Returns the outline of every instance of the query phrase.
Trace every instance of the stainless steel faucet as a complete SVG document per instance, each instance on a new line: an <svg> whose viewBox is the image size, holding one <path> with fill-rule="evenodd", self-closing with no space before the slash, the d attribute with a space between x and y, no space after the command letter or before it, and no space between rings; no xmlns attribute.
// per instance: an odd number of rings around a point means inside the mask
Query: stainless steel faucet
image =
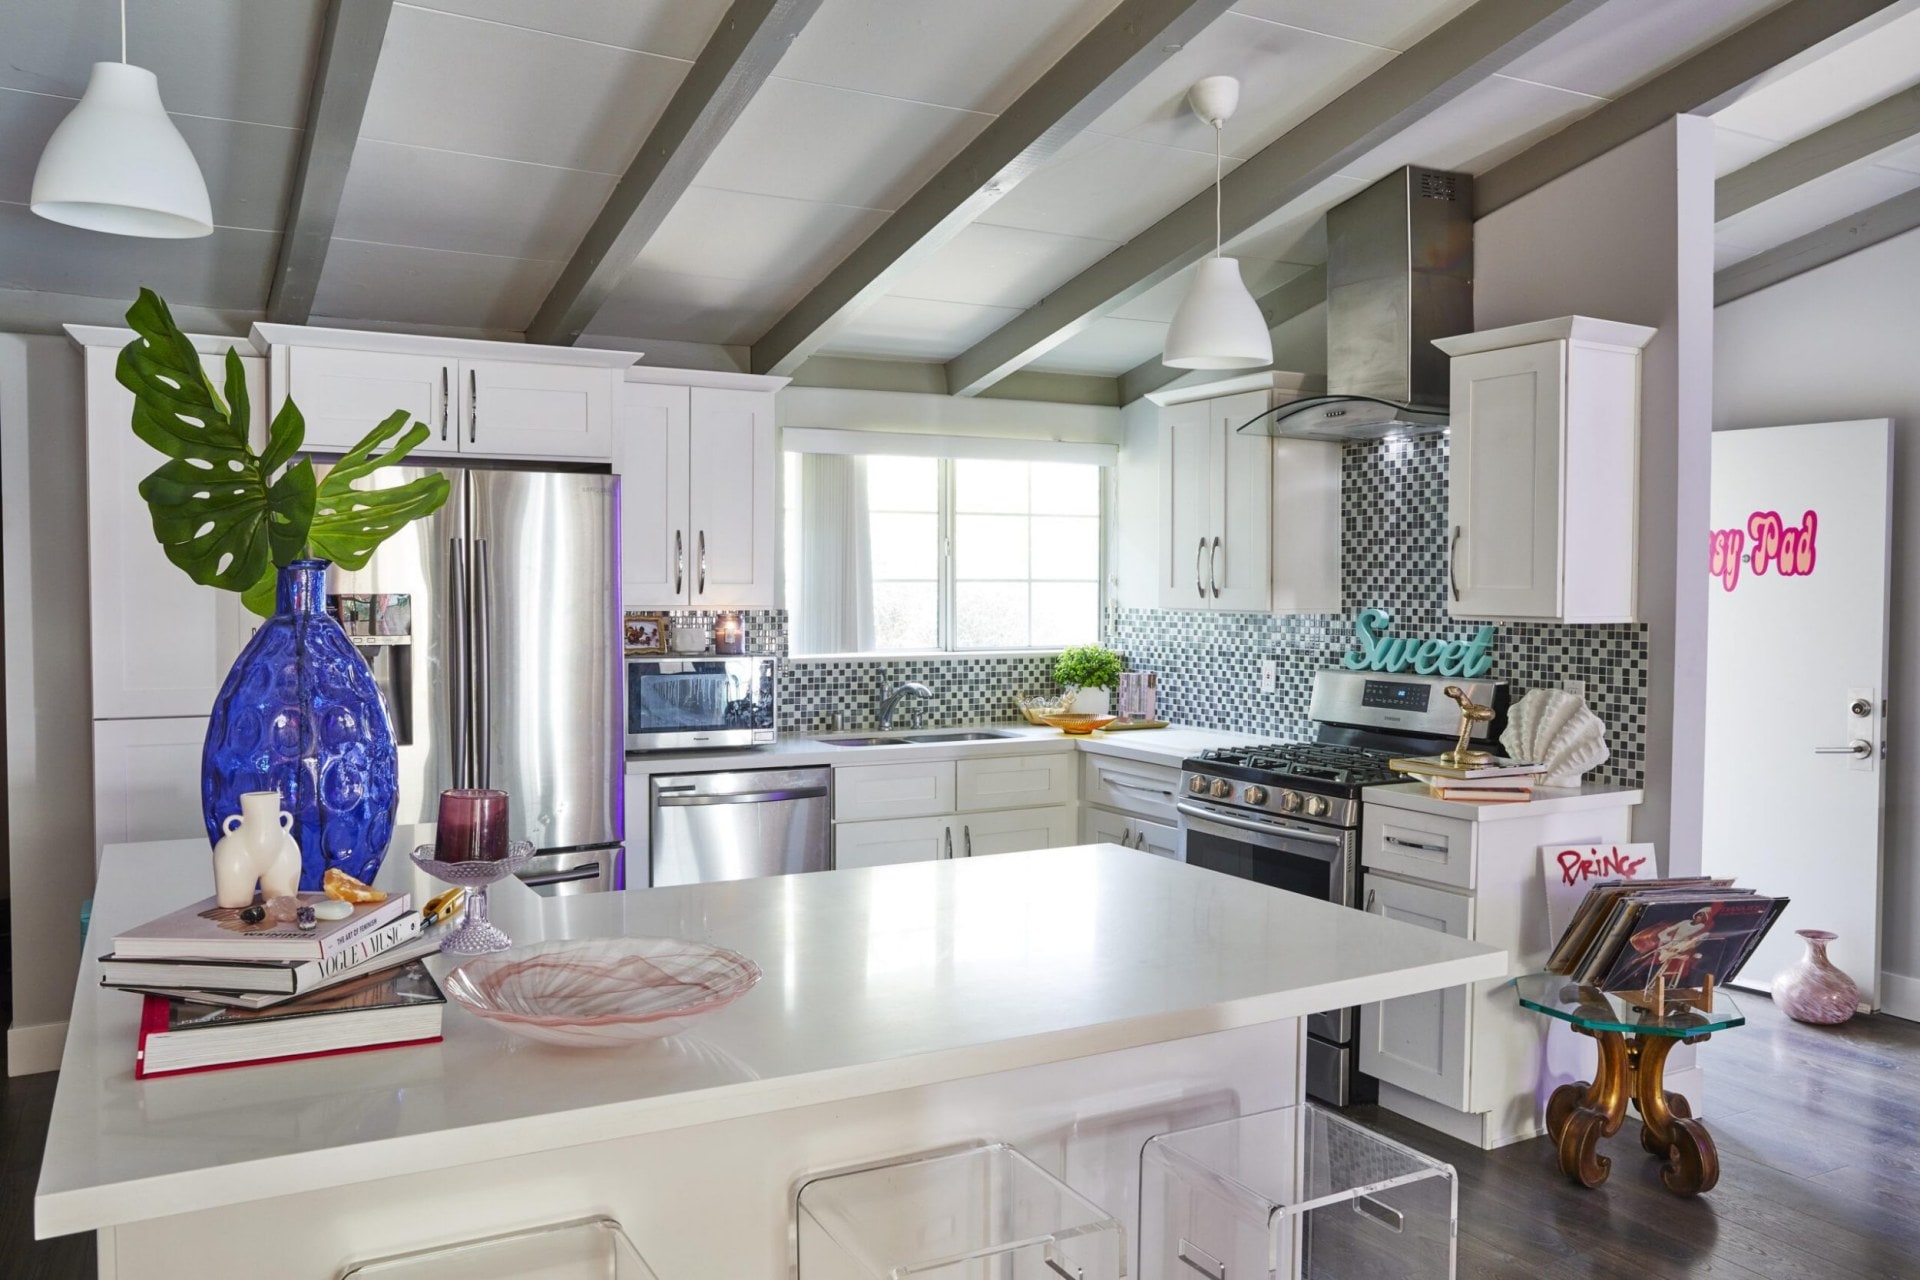
<svg viewBox="0 0 1920 1280"><path fill-rule="evenodd" d="M880 703L877 718L878 728L883 731L891 729L893 716L898 703L905 696L910 694L924 700L929 700L933 697L931 689L925 684L917 681L907 681L900 684L884 696Z"/></svg>

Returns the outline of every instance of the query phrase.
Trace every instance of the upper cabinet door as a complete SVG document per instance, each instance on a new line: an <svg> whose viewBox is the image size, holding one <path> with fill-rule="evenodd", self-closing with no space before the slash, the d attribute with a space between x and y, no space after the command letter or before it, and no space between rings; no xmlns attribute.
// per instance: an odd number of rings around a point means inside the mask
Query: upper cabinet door
<svg viewBox="0 0 1920 1280"><path fill-rule="evenodd" d="M1253 391L1207 401L1213 443L1211 487L1216 507L1206 555L1206 580L1210 604L1218 610L1266 612L1272 603L1270 573L1273 439L1265 434L1241 434L1237 428L1269 408L1269 393Z"/></svg>
<svg viewBox="0 0 1920 1280"><path fill-rule="evenodd" d="M342 453L356 445L370 430L398 409L430 428L430 437L413 451L413 457L456 454L461 449L456 414L458 366L454 359L405 354L308 347L284 348L286 384L275 396L291 396L305 419L305 448L324 453Z"/></svg>
<svg viewBox="0 0 1920 1280"><path fill-rule="evenodd" d="M243 632L238 594L198 585L167 559L154 534L147 505L137 492L141 480L166 460L131 431L132 395L113 378L117 349L90 346L86 353L89 563L94 718L206 716L238 651ZM259 439L265 421L267 397L265 359L242 356L251 407L250 434ZM224 385L223 357L205 356L202 363L217 388Z"/></svg>
<svg viewBox="0 0 1920 1280"><path fill-rule="evenodd" d="M457 368L459 410L455 425L461 451L490 457L555 458L607 461L612 457L612 402L619 375L611 369L487 360L461 360Z"/></svg>
<svg viewBox="0 0 1920 1280"><path fill-rule="evenodd" d="M689 597L691 555L687 485L689 442L690 389L683 386L625 383L619 387L615 425L614 471L621 476L620 513L623 606L627 609L658 609L685 607Z"/></svg>
<svg viewBox="0 0 1920 1280"><path fill-rule="evenodd" d="M774 393L697 387L691 389L691 440L689 452L690 604L697 608L775 608L774 526L776 517Z"/></svg>
<svg viewBox="0 0 1920 1280"><path fill-rule="evenodd" d="M1214 478L1212 463L1214 430L1207 401L1193 401L1160 409L1160 469L1161 515L1158 590L1159 605L1165 608L1193 609L1211 607L1204 573L1212 536Z"/></svg>
<svg viewBox="0 0 1920 1280"><path fill-rule="evenodd" d="M1455 356L1451 365L1452 424L1449 467L1448 612L1457 617L1557 618L1561 615L1563 422L1567 343L1555 340Z"/></svg>

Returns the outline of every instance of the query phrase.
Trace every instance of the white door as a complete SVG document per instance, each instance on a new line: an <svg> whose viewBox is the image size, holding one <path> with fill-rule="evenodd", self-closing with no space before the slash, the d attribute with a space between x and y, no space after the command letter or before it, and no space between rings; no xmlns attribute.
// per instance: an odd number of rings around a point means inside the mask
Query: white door
<svg viewBox="0 0 1920 1280"><path fill-rule="evenodd" d="M1465 1110L1468 1096L1469 987L1461 986L1362 1006L1359 1063L1362 1072L1458 1110ZM1461 938L1472 938L1473 899L1465 895L1370 874L1366 879L1367 908L1383 917Z"/></svg>
<svg viewBox="0 0 1920 1280"><path fill-rule="evenodd" d="M956 829L956 856L973 856L1070 846L1076 841L1075 805L1061 805L999 812L962 814L953 820Z"/></svg>
<svg viewBox="0 0 1920 1280"><path fill-rule="evenodd" d="M625 383L619 389L615 431L615 469L621 478L620 511L623 604L628 610L685 607L688 599L689 538L687 476L689 437L689 389L683 386Z"/></svg>
<svg viewBox="0 0 1920 1280"><path fill-rule="evenodd" d="M345 452L397 409L430 427L431 434L410 456L450 455L459 452L456 424L458 393L455 387L456 362L446 358L410 354L295 347L286 349L287 384L281 393L295 400L305 422L304 447L321 452Z"/></svg>
<svg viewBox="0 0 1920 1280"><path fill-rule="evenodd" d="M1716 432L1712 441L1710 575L1703 868L1765 893L1791 896L1792 903L1739 976L1739 985L1763 988L1804 949L1793 930L1813 927L1837 933L1829 956L1858 983L1863 1002L1878 1005L1882 875L1883 725L1887 664L1892 424L1883 419Z"/></svg>
<svg viewBox="0 0 1920 1280"><path fill-rule="evenodd" d="M1562 421L1567 343L1552 341L1455 357L1451 365L1452 426L1450 436L1448 505L1448 609L1457 618L1560 616Z"/></svg>
<svg viewBox="0 0 1920 1280"><path fill-rule="evenodd" d="M201 757L208 724L207 716L152 719L102 720L93 722L95 855L106 844L205 837L201 792Z"/></svg>
<svg viewBox="0 0 1920 1280"><path fill-rule="evenodd" d="M459 411L456 421L462 451L484 456L605 461L612 456L612 398L618 375L614 370L506 361L464 360L459 363Z"/></svg>
<svg viewBox="0 0 1920 1280"><path fill-rule="evenodd" d="M1211 536L1212 504L1210 488L1212 445L1212 430L1207 400L1164 407L1160 410L1160 483L1162 502L1159 556L1159 602L1162 607L1188 609L1208 607L1210 597L1205 593L1205 559Z"/></svg>
<svg viewBox="0 0 1920 1280"><path fill-rule="evenodd" d="M932 817L843 823L836 824L833 833L835 870L899 864L957 856L956 840L951 820L945 817Z"/></svg>
<svg viewBox="0 0 1920 1280"><path fill-rule="evenodd" d="M1273 439L1265 434L1242 434L1236 429L1269 408L1267 392L1255 391L1208 401L1212 433L1212 490L1215 500L1213 525L1208 542L1206 574L1210 606L1221 610L1266 612L1271 604L1270 573Z"/></svg>
<svg viewBox="0 0 1920 1280"><path fill-rule="evenodd" d="M691 604L703 608L770 608L776 605L773 561L776 512L773 393L694 387L691 398L691 436L689 486Z"/></svg>

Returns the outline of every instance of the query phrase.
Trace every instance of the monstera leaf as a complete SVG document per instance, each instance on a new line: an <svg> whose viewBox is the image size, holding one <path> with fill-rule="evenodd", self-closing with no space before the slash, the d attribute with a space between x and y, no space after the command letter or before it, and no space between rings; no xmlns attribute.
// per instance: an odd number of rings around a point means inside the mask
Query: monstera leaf
<svg viewBox="0 0 1920 1280"><path fill-rule="evenodd" d="M364 568L377 546L405 524L439 509L449 495L449 482L436 472L393 488L363 491L354 482L402 461L430 432L399 410L375 427L319 481L309 458L294 459L304 439L304 419L289 399L269 425L266 451L255 455L246 436L250 407L241 360L230 350L226 359L224 400L207 378L191 341L179 330L163 300L144 287L126 317L139 336L120 353L116 378L134 394L133 430L169 460L142 481L139 491L149 506L154 532L169 559L200 584L242 592L246 607L263 616L272 614L277 569L304 557L326 558L352 571Z"/></svg>
<svg viewBox="0 0 1920 1280"><path fill-rule="evenodd" d="M134 394L133 431L169 459L142 481L138 491L148 504L154 532L168 559L198 583L243 592L289 548L304 545L316 498L312 468L292 467L270 482L269 475L288 461L303 441L304 423L290 404L272 421L266 455L254 455L245 436L250 407L241 360L232 350L226 356L224 401L204 374L197 351L174 322L163 300L145 288L126 316L139 337L120 353L115 376Z"/></svg>

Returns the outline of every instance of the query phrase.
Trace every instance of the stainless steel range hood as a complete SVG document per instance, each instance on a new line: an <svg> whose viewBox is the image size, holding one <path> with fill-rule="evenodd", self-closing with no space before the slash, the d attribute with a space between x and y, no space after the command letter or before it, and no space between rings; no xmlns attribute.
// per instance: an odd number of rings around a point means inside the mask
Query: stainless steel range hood
<svg viewBox="0 0 1920 1280"><path fill-rule="evenodd" d="M1432 340L1472 331L1472 178L1468 175L1408 166L1328 211L1328 394L1289 401L1239 427L1240 432L1341 442L1438 433L1448 425L1449 361Z"/></svg>

